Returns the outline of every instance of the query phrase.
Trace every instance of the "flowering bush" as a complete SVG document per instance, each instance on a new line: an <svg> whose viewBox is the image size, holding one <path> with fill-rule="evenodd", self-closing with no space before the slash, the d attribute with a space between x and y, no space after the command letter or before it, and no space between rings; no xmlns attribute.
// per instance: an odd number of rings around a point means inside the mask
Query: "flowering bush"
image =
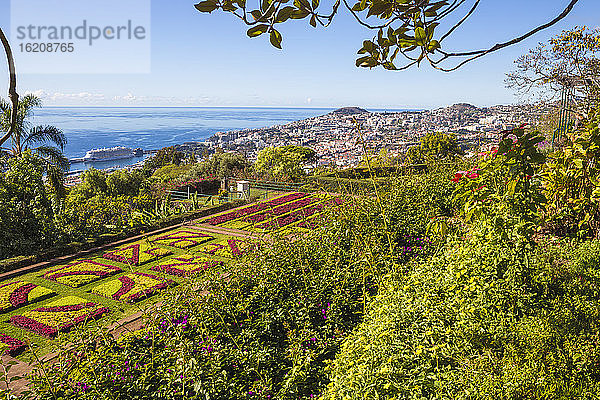
<svg viewBox="0 0 600 400"><path fill-rule="evenodd" d="M10 320L12 324L18 327L29 330L37 334L48 337L53 338L60 332L67 332L77 325L93 319L98 319L104 314L110 312L110 309L97 304L75 296L67 296L53 302L44 307L37 308L19 315L12 316Z"/></svg>
<svg viewBox="0 0 600 400"><path fill-rule="evenodd" d="M26 349L27 345L22 341L0 333L0 354L7 354L14 357L18 355Z"/></svg>
<svg viewBox="0 0 600 400"><path fill-rule="evenodd" d="M158 265L152 267L151 270L161 272L180 277L189 276L195 273L207 270L208 269L223 265L223 262L209 259L205 257L200 257L192 255L183 255L174 257Z"/></svg>
<svg viewBox="0 0 600 400"><path fill-rule="evenodd" d="M147 243L139 243L137 244L133 244L104 254L103 257L107 259L120 262L125 264L138 266L151 261L157 260L168 255L172 254L172 252L166 249Z"/></svg>
<svg viewBox="0 0 600 400"><path fill-rule="evenodd" d="M246 207L241 208L230 212L209 218L206 222L212 225L218 225L252 214L278 206L285 203L300 199L309 195L305 193L291 193L268 201L262 202Z"/></svg>
<svg viewBox="0 0 600 400"><path fill-rule="evenodd" d="M135 302L148 297L163 289L176 284L174 281L162 279L153 275L136 272L121 276L111 281L102 284L92 289L92 293L124 302Z"/></svg>
<svg viewBox="0 0 600 400"><path fill-rule="evenodd" d="M57 294L53 290L31 283L23 281L17 281L0 285L0 313L5 313L17 308L48 298Z"/></svg>
<svg viewBox="0 0 600 400"><path fill-rule="evenodd" d="M212 240L214 237L201 232L189 230L179 230L175 232L160 236L152 240L153 243L160 245L166 245L182 249L186 249Z"/></svg>
<svg viewBox="0 0 600 400"><path fill-rule="evenodd" d="M65 285L76 288L90 283L108 276L116 274L123 271L121 269L115 266L103 264L88 260L84 260L82 261L77 261L61 267L52 269L41 276L46 279L52 280Z"/></svg>
<svg viewBox="0 0 600 400"><path fill-rule="evenodd" d="M515 235L522 237L530 237L546 200L542 193L541 184L537 176L539 165L545 162L545 157L536 146L545 139L537 132L526 132L524 126L510 131L503 132L503 138L496 149L489 153L484 153L473 170L457 172L452 180L457 185L454 198L467 222L478 220L485 221L498 230L503 232L504 236Z"/></svg>

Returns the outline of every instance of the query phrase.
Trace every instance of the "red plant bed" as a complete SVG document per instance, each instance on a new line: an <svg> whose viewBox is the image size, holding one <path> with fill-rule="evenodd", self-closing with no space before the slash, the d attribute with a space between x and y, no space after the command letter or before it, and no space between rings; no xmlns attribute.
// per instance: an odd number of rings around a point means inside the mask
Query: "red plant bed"
<svg viewBox="0 0 600 400"><path fill-rule="evenodd" d="M265 212L258 214L251 215L245 218L244 217L244 221L252 223L258 223L270 218L272 216L277 216L285 214L298 209L303 208L309 205L319 201L320 199L313 197L308 197L310 198L305 198L295 201L287 203L272 209L265 210Z"/></svg>
<svg viewBox="0 0 600 400"><path fill-rule="evenodd" d="M245 216L251 214L268 209L308 196L308 193L291 193L291 194L265 202L263 202L224 214L213 217L207 220L208 223L212 225L219 225Z"/></svg>
<svg viewBox="0 0 600 400"><path fill-rule="evenodd" d="M25 315L17 315L10 318L11 323L16 326L53 339L59 332L68 332L76 325L86 321L100 318L104 314L111 311L106 307L100 307L89 312L57 326L52 326L36 320ZM32 310L32 311L45 313L77 311L86 308L92 308L98 305L94 303L86 303L73 306L73 305L64 306L44 307Z"/></svg>
<svg viewBox="0 0 600 400"><path fill-rule="evenodd" d="M0 334L0 342L7 346L4 352L9 355L14 357L20 354L26 349L27 345L20 340L16 339L4 334Z"/></svg>
<svg viewBox="0 0 600 400"><path fill-rule="evenodd" d="M165 264L153 266L151 270L181 277L185 277L208 269L223 265L223 261L210 260L200 257L195 257L174 257Z"/></svg>

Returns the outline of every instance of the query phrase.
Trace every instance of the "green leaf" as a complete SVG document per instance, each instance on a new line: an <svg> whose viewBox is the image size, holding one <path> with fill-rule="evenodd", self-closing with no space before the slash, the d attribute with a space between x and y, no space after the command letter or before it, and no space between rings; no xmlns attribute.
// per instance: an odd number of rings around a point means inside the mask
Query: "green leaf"
<svg viewBox="0 0 600 400"><path fill-rule="evenodd" d="M282 37L280 33L277 30L273 29L270 33L270 41L273 46L279 49L282 49L281 42L282 44Z"/></svg>
<svg viewBox="0 0 600 400"><path fill-rule="evenodd" d="M276 18L276 23L280 23L284 22L290 18L295 10L295 8L291 6L287 6L279 10L279 11Z"/></svg>
<svg viewBox="0 0 600 400"><path fill-rule="evenodd" d="M291 18L294 19L302 19L307 17L310 13L309 11L302 9L296 9L292 14Z"/></svg>
<svg viewBox="0 0 600 400"><path fill-rule="evenodd" d="M269 26L265 24L261 24L248 29L247 34L250 37L256 37L268 31Z"/></svg>
<svg viewBox="0 0 600 400"><path fill-rule="evenodd" d="M310 25L314 27L316 27L317 23L316 22L316 16L314 15L313 14L310 20Z"/></svg>
<svg viewBox="0 0 600 400"><path fill-rule="evenodd" d="M421 46L425 45L425 44L427 37L426 30L421 27L417 27L415 30L415 39L417 44Z"/></svg>
<svg viewBox="0 0 600 400"><path fill-rule="evenodd" d="M198 11L202 12L206 12L210 13L218 8L215 0L207 0L199 3L195 5L195 7Z"/></svg>

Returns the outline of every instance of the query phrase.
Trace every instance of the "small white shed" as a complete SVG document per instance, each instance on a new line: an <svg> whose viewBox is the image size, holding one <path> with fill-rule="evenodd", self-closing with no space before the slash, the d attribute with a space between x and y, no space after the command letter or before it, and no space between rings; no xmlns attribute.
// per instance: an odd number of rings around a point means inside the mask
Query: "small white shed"
<svg viewBox="0 0 600 400"><path fill-rule="evenodd" d="M243 180L241 181L237 181L237 191L242 197L247 198L249 197L250 193L250 182Z"/></svg>

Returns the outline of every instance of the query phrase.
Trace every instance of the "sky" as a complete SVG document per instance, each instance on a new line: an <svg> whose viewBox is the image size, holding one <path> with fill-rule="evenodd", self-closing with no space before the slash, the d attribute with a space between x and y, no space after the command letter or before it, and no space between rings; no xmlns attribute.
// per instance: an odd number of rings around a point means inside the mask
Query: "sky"
<svg viewBox="0 0 600 400"><path fill-rule="evenodd" d="M203 14L195 10L193 0L145 0L151 3L149 39L149 59L140 60L140 67L147 61L149 67L133 73L57 73L53 70L42 73L23 73L19 75L18 89L20 93L31 92L41 96L46 106L186 106L209 107L292 107L329 108L347 106L383 109L430 109L464 101L479 106L514 103L520 101L504 84L505 74L511 70L517 57L562 31L577 26L597 27L600 23L600 2L596 0L580 0L573 12L557 25L519 44L482 58L452 73L437 72L424 62L421 67L399 72L355 67L356 52L364 40L372 37L372 33L358 25L346 11L342 10L329 28L312 28L306 20L289 22L279 27L283 37L283 51L270 46L267 35L251 39L246 36L246 26L229 13L217 12ZM483 0L478 12L443 45L445 50L470 50L483 48L511 38L553 18L566 6L568 0ZM10 0L0 0L0 25L6 32L10 31ZM0 57L0 96L6 96L8 86L5 60ZM102 63L103 53L99 51L93 63ZM60 3L61 0L44 0L48 3ZM20 56L15 48L18 70ZM81 5L92 0L77 0Z"/></svg>

